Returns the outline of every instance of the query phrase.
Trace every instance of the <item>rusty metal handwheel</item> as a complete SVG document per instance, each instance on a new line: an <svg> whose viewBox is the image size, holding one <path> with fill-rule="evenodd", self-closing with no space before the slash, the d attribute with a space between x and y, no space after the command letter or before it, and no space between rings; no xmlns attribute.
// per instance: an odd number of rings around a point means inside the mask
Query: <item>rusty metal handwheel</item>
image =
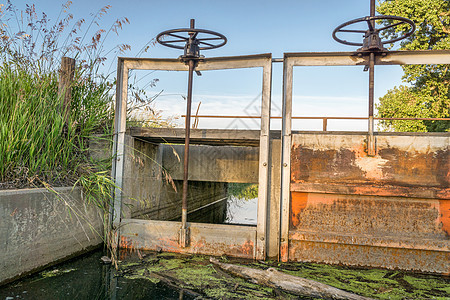
<svg viewBox="0 0 450 300"><path fill-rule="evenodd" d="M212 31L203 29L187 28L179 28L181 29L176 29L164 31L158 34L156 38L157 42L165 46L177 49L185 49L186 45L190 40L195 42L198 46L199 50L205 50L218 48L226 44L227 40L225 36L219 33ZM164 37L176 38L171 40L163 40L163 36Z"/></svg>
<svg viewBox="0 0 450 300"><path fill-rule="evenodd" d="M363 33L365 37L375 34L377 35L384 30L404 24L408 24L410 26L410 30L404 34L398 37L389 40L381 41L381 45L393 43L406 38L410 36L415 30L415 26L414 22L406 18L397 16L383 15L378 16L369 16L352 20L344 23L335 28L332 35L333 39L340 43L348 45L357 46L363 46L363 43L351 42L339 38L335 35L339 32L352 33ZM374 24L376 20L395 20L399 22L392 24L380 28L376 28L371 24ZM343 28L356 23L360 23L361 22L365 22L368 26L368 30L363 30L343 29Z"/></svg>

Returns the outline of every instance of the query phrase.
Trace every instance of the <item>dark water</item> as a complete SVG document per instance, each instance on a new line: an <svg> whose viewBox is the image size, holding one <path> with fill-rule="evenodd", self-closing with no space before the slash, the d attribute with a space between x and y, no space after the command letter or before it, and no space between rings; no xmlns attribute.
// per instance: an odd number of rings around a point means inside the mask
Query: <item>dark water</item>
<svg viewBox="0 0 450 300"><path fill-rule="evenodd" d="M38 273L4 286L0 286L0 300L31 299L146 299L194 299L188 295L180 295L180 292L164 285L164 283L154 284L149 281L141 279L129 279L115 275L109 264L105 265L100 262L100 258L104 255L102 250L98 250L47 269ZM252 225L256 225L257 198L246 200L229 195L228 200L191 215L191 221L198 222Z"/></svg>
<svg viewBox="0 0 450 300"><path fill-rule="evenodd" d="M176 290L169 288L163 284L154 284L146 280L138 279L129 279L114 276L109 265L105 265L100 262L100 258L104 253L99 250L50 268L39 273L5 286L0 286L0 300L33 299L119 299L194 299L185 295L180 297L180 293Z"/></svg>

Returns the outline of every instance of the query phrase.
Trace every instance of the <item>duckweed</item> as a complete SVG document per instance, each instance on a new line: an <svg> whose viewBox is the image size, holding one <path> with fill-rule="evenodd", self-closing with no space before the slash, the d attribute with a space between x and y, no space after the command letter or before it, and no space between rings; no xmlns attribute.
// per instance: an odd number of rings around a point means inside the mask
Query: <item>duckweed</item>
<svg viewBox="0 0 450 300"><path fill-rule="evenodd" d="M288 274L317 281L353 293L377 299L450 299L450 280L446 277L380 269L366 269L310 263L282 263L275 261L258 262L229 258L222 258L225 262L261 269L272 267ZM140 279L144 278L155 284L160 283L159 279L152 277L152 273L173 279L181 288L190 290L210 298L219 299L298 299L297 297L270 287L258 285L240 278L234 277L218 269L209 262L209 257L202 255L186 255L170 253L162 253L158 254L150 252L142 261L131 258L126 262L122 262L119 269L128 279Z"/></svg>

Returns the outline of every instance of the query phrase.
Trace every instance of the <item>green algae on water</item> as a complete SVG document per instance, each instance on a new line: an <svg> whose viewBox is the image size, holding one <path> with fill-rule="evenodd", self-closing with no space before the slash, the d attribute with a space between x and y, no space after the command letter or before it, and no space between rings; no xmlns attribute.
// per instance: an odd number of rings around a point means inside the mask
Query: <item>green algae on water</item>
<svg viewBox="0 0 450 300"><path fill-rule="evenodd" d="M221 261L259 269L266 269L271 267L288 274L317 281L356 294L377 299L450 299L450 278L434 275L428 275L372 268L367 269L311 263L281 263L277 261L258 262L246 260L223 257ZM120 264L119 271L126 273L126 277L130 279L146 279L152 283L160 283L159 277L154 274L169 278L178 283L177 286L181 289L187 289L211 299L298 299L298 297L273 287L261 286L229 274L210 264L208 256L200 255L188 255L169 253L150 253L144 259L135 261L131 260Z"/></svg>

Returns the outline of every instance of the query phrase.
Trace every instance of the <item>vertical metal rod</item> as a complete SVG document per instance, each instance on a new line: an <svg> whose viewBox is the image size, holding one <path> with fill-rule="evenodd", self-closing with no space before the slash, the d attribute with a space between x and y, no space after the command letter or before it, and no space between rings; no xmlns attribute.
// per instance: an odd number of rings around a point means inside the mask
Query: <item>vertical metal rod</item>
<svg viewBox="0 0 450 300"><path fill-rule="evenodd" d="M375 155L375 151L374 128L374 72L375 54L371 51L369 58L369 117L368 130L369 134L368 141L368 146L367 150L369 156L373 156Z"/></svg>
<svg viewBox="0 0 450 300"><path fill-rule="evenodd" d="M193 77L193 73L195 68L196 59L189 59L188 63L189 67L188 81L187 102L187 106L185 122L185 138L184 161L184 174L183 179L182 202L182 216L180 234L180 238L179 243L181 247L187 247L189 244L189 229L187 226L187 213L188 205L187 201L188 189L188 177L189 155L190 131L191 112L192 96ZM195 28L195 19L190 19L190 27L191 29ZM191 40L193 33L189 33L190 37L189 44L192 42Z"/></svg>
<svg viewBox="0 0 450 300"><path fill-rule="evenodd" d="M371 17L375 16L375 0L371 0L370 3L370 15Z"/></svg>
<svg viewBox="0 0 450 300"><path fill-rule="evenodd" d="M182 206L182 228L186 228L187 218L187 204L188 182L188 176L189 154L190 131L191 109L192 97L193 75L195 64L194 60L189 60L189 70L188 87L187 102L187 106L185 122L185 138L184 161L184 172L183 183Z"/></svg>

